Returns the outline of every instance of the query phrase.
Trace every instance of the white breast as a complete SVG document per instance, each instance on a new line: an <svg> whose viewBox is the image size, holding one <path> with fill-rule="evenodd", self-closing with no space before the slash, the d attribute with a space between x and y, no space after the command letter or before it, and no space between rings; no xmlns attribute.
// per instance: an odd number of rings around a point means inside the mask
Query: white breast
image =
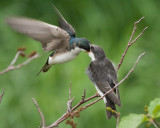
<svg viewBox="0 0 160 128"><path fill-rule="evenodd" d="M81 50L77 47L75 49L68 52L63 53L58 55L54 57L53 55L53 57L49 57L48 63L51 65L56 64L64 63L72 60L79 54Z"/></svg>
<svg viewBox="0 0 160 128"><path fill-rule="evenodd" d="M98 92L98 94L102 97L104 95L99 89L95 83L94 82L95 87ZM105 97L103 98L105 105L107 102L107 101Z"/></svg>
<svg viewBox="0 0 160 128"><path fill-rule="evenodd" d="M93 60L91 61L95 61L95 57L93 53L91 52L87 53L89 54L89 57Z"/></svg>

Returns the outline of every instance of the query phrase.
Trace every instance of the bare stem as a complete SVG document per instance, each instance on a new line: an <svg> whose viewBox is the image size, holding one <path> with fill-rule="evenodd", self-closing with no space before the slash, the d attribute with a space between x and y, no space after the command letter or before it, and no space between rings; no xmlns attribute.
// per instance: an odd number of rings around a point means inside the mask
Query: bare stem
<svg viewBox="0 0 160 128"><path fill-rule="evenodd" d="M40 114L42 121L41 120L42 125L42 128L45 128L45 120L43 115L42 112L41 112L38 104L34 98L32 98L32 99L34 103L37 108L37 109ZM41 126L41 125L40 124L40 126Z"/></svg>
<svg viewBox="0 0 160 128"><path fill-rule="evenodd" d="M146 26L142 31L135 39L135 40L132 41L134 35L137 28L137 24L143 19L145 18L143 17L141 18L137 21L134 23L134 26L130 39L124 52L122 55L122 57L117 67L117 71L118 71L121 65L128 50L130 46L138 40L146 29L148 28Z"/></svg>
<svg viewBox="0 0 160 128"><path fill-rule="evenodd" d="M153 124L153 125L155 128L159 128L158 127L152 118L150 122Z"/></svg>
<svg viewBox="0 0 160 128"><path fill-rule="evenodd" d="M36 54L30 57L24 62L18 65L14 66L14 64L15 64L17 60L21 53L22 54L26 54L22 51L18 51L12 61L8 67L0 72L0 75L4 74L10 71L21 68L21 67L26 65L27 64L31 61L39 57L39 54Z"/></svg>
<svg viewBox="0 0 160 128"><path fill-rule="evenodd" d="M120 111L117 115L117 121L116 128L118 128L120 115Z"/></svg>
<svg viewBox="0 0 160 128"><path fill-rule="evenodd" d="M4 94L5 89L3 89L2 94L0 96L0 104L2 100L2 98Z"/></svg>
<svg viewBox="0 0 160 128"><path fill-rule="evenodd" d="M100 97L98 96L100 95L96 94L86 99L84 99L85 97L85 93L86 93L84 88L84 95L83 93L82 98L80 102L72 108L72 111L76 110L78 107L87 102L97 97ZM46 127L49 128L58 127L58 124L62 122L68 118L69 116L68 110L67 112L62 115L59 119L49 126Z"/></svg>
<svg viewBox="0 0 160 128"><path fill-rule="evenodd" d="M160 127L160 124L155 118L154 121L156 124L156 125Z"/></svg>
<svg viewBox="0 0 160 128"><path fill-rule="evenodd" d="M67 103L69 113L71 113L72 109L72 103L74 99L74 96L71 100L71 84L70 82L69 93L69 99Z"/></svg>

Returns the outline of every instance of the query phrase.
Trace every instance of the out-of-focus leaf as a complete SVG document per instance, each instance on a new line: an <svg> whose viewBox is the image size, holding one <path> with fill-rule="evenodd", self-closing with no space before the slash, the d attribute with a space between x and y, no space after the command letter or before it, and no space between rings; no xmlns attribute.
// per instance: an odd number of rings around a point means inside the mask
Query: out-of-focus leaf
<svg viewBox="0 0 160 128"><path fill-rule="evenodd" d="M152 117L152 118L156 118L160 117L160 98L156 98L155 100L151 101L149 105L148 110L149 115L153 116Z"/></svg>
<svg viewBox="0 0 160 128"><path fill-rule="evenodd" d="M142 114L131 114L122 118L119 124L119 128L137 128L140 124L144 122L146 117Z"/></svg>

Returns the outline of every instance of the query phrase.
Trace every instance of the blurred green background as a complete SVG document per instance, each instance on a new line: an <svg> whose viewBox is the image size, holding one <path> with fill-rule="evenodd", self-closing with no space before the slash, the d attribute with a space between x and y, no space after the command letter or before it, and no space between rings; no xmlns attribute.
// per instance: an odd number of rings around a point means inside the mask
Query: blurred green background
<svg viewBox="0 0 160 128"><path fill-rule="evenodd" d="M139 34L146 25L148 28L140 39L130 48L118 73L119 79L120 80L127 74L140 54L145 51L146 55L141 59L131 76L120 86L120 92L122 105L121 109L117 107L122 117L131 113L144 113L144 106L148 104L153 99L160 96L160 30L160 0L123 0L119 1L113 0L82 0L78 1L72 0L54 0L50 1L42 0L0 0L0 70L6 68L10 63L17 51L16 51L18 47L27 47L27 54L35 50L41 55L41 57L33 61L26 66L18 70L12 71L0 76L0 94L5 87L5 94L0 105L0 128L35 128L39 126L41 119L31 98L33 97L37 100L46 120L46 125L49 125L59 118L67 109L69 83L72 82L72 94L75 98L73 105L80 101L84 88L86 89L86 96L88 97L96 93L96 91L93 84L89 80L85 72L86 69L90 62L90 59L86 53L82 53L73 61L52 67L47 73L42 73L37 77L35 77L46 61L46 60L50 53L44 53L41 49L41 44L21 34L17 33L7 26L4 21L6 17L15 15L18 16L24 16L33 18L47 22L51 24L57 25L56 16L53 11L52 4L56 6L68 22L75 28L78 37L85 37L94 44L100 45L105 51L106 55L117 65L128 42L133 28L133 23L143 16L146 18L138 24L138 28L136 32L135 36ZM74 121L78 124L78 128L90 127L95 128L111 128L116 126L116 121L113 117L111 120L106 120L105 110L105 106L102 101L101 101L80 113L80 117ZM67 128L71 127L62 122L59 126L61 128ZM25 58L19 58L17 64L23 62Z"/></svg>

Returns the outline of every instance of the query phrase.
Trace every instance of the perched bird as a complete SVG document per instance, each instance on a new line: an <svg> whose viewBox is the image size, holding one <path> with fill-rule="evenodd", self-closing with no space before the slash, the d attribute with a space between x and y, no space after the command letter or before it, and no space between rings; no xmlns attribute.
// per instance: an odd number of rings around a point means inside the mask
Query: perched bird
<svg viewBox="0 0 160 128"><path fill-rule="evenodd" d="M90 43L87 39L83 38L79 38L75 37L75 31L73 27L68 23L67 22L61 14L56 8L57 7L53 6L58 18L58 21L59 27L54 25L51 25L47 23L40 21L28 18L22 17L10 17L6 19L6 23L12 28L19 32L24 34L38 41L42 44L43 51L47 52L52 51L54 52L48 57L46 64L45 64L37 75L42 71L45 72L47 72L50 68L53 65L67 62L72 60L79 55L80 51L84 51L89 52L90 50Z"/></svg>
<svg viewBox="0 0 160 128"><path fill-rule="evenodd" d="M102 48L96 45L91 45L91 49L89 53L88 53L92 60L87 70L87 74L90 79L94 84L96 89L98 92L100 96L102 96L108 91L112 88L114 87L117 82L117 75L115 69L112 64L111 61L107 58L106 57L104 52ZM106 105L106 107L110 107L112 110L116 110L116 108L115 104L119 106L121 106L121 104L119 94L119 90L117 89L113 91L112 91L107 95L103 98L104 101ZM106 110L107 116L109 120L112 117L112 112ZM116 118L118 116L115 114L113 114ZM117 92L117 96L116 94Z"/></svg>

